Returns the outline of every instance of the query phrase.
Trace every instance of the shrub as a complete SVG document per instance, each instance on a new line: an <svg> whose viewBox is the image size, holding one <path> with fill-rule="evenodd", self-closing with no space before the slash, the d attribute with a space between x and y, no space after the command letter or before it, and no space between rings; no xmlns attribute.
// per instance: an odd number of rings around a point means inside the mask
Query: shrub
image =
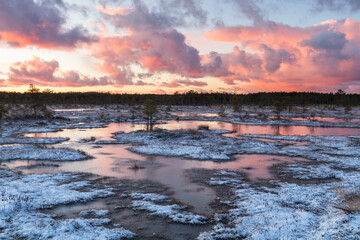
<svg viewBox="0 0 360 240"><path fill-rule="evenodd" d="M210 129L208 125L199 125L197 129L200 130L209 130Z"/></svg>

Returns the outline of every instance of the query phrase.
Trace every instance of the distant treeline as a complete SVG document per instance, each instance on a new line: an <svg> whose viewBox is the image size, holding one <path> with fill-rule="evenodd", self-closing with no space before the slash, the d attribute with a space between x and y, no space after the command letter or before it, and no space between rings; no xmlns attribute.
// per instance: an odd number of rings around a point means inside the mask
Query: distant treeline
<svg viewBox="0 0 360 240"><path fill-rule="evenodd" d="M26 104L35 101L40 104L96 104L100 105L111 104L142 104L148 99L152 99L157 105L224 105L238 103L236 104L268 106L274 105L275 102L282 101L292 105L317 105L321 104L347 106L356 106L360 105L360 94L347 94L341 90L336 93L297 92L264 92L245 94L241 94L221 93L217 92L213 93L199 93L194 91L190 91L182 94L166 94L162 95L152 94L117 94L94 92L78 92L56 93L50 91L44 92L27 92L23 93L13 92L0 92L0 104Z"/></svg>

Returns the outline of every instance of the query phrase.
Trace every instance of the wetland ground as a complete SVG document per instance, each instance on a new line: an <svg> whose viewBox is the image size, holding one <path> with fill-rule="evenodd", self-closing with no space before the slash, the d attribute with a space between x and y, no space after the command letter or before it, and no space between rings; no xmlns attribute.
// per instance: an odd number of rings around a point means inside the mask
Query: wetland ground
<svg viewBox="0 0 360 240"><path fill-rule="evenodd" d="M300 108L282 114L281 119L275 119L271 108L244 107L241 112L234 113L229 107L221 117L218 107L188 106L172 107L171 112L161 108L152 131L147 131L142 117L134 117L128 106L76 106L69 108L52 105L56 118L50 121L40 120L4 120L1 125L0 140L1 179L0 190L0 239L221 239L357 239L360 233L360 214L354 206L360 203L360 109L355 108L348 114L341 108L328 108L324 106L312 106L305 112Z"/></svg>

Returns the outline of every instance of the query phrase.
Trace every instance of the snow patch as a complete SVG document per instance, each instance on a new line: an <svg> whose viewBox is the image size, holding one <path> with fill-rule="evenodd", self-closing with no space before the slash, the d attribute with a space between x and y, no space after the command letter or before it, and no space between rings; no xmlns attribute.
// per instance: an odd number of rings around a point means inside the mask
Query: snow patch
<svg viewBox="0 0 360 240"><path fill-rule="evenodd" d="M84 160L89 158L89 156L79 151L71 149L50 148L40 147L32 145L15 145L13 146L4 146L0 147L0 160L46 160L61 161L65 161Z"/></svg>

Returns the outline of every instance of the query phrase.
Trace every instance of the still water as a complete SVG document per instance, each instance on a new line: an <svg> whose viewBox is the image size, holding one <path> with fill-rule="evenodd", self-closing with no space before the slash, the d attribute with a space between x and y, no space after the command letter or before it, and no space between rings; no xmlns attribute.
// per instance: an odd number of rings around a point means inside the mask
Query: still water
<svg viewBox="0 0 360 240"><path fill-rule="evenodd" d="M273 177L269 170L270 166L283 162L305 161L305 159L296 159L282 156L260 155L237 155L234 161L226 162L202 161L169 157L140 155L127 150L131 146L118 144L99 145L94 142L87 142L83 140L93 137L97 140L112 140L112 133L120 131L127 132L144 129L145 125L130 123L110 123L104 128L80 129L67 129L57 132L27 134L26 137L69 137L69 141L54 145L54 147L65 147L82 150L95 158L83 161L59 162L59 167L23 169L24 174L37 173L51 173L61 171L84 172L107 176L137 180L145 179L161 183L171 188L174 193L173 197L194 207L194 211L206 215L213 212L208 204L216 197L212 189L190 181L184 174L186 170L194 168L239 170L246 173L250 180L269 179ZM170 130L185 129L196 129L201 125L207 125L212 129L235 131L227 136L234 137L240 134L298 135L360 135L360 129L352 128L329 128L294 126L265 126L243 125L212 121L168 121L163 124L157 125L157 127ZM37 162L31 161L14 161L7 164L11 167L28 166ZM130 168L135 162L145 168L136 170Z"/></svg>

